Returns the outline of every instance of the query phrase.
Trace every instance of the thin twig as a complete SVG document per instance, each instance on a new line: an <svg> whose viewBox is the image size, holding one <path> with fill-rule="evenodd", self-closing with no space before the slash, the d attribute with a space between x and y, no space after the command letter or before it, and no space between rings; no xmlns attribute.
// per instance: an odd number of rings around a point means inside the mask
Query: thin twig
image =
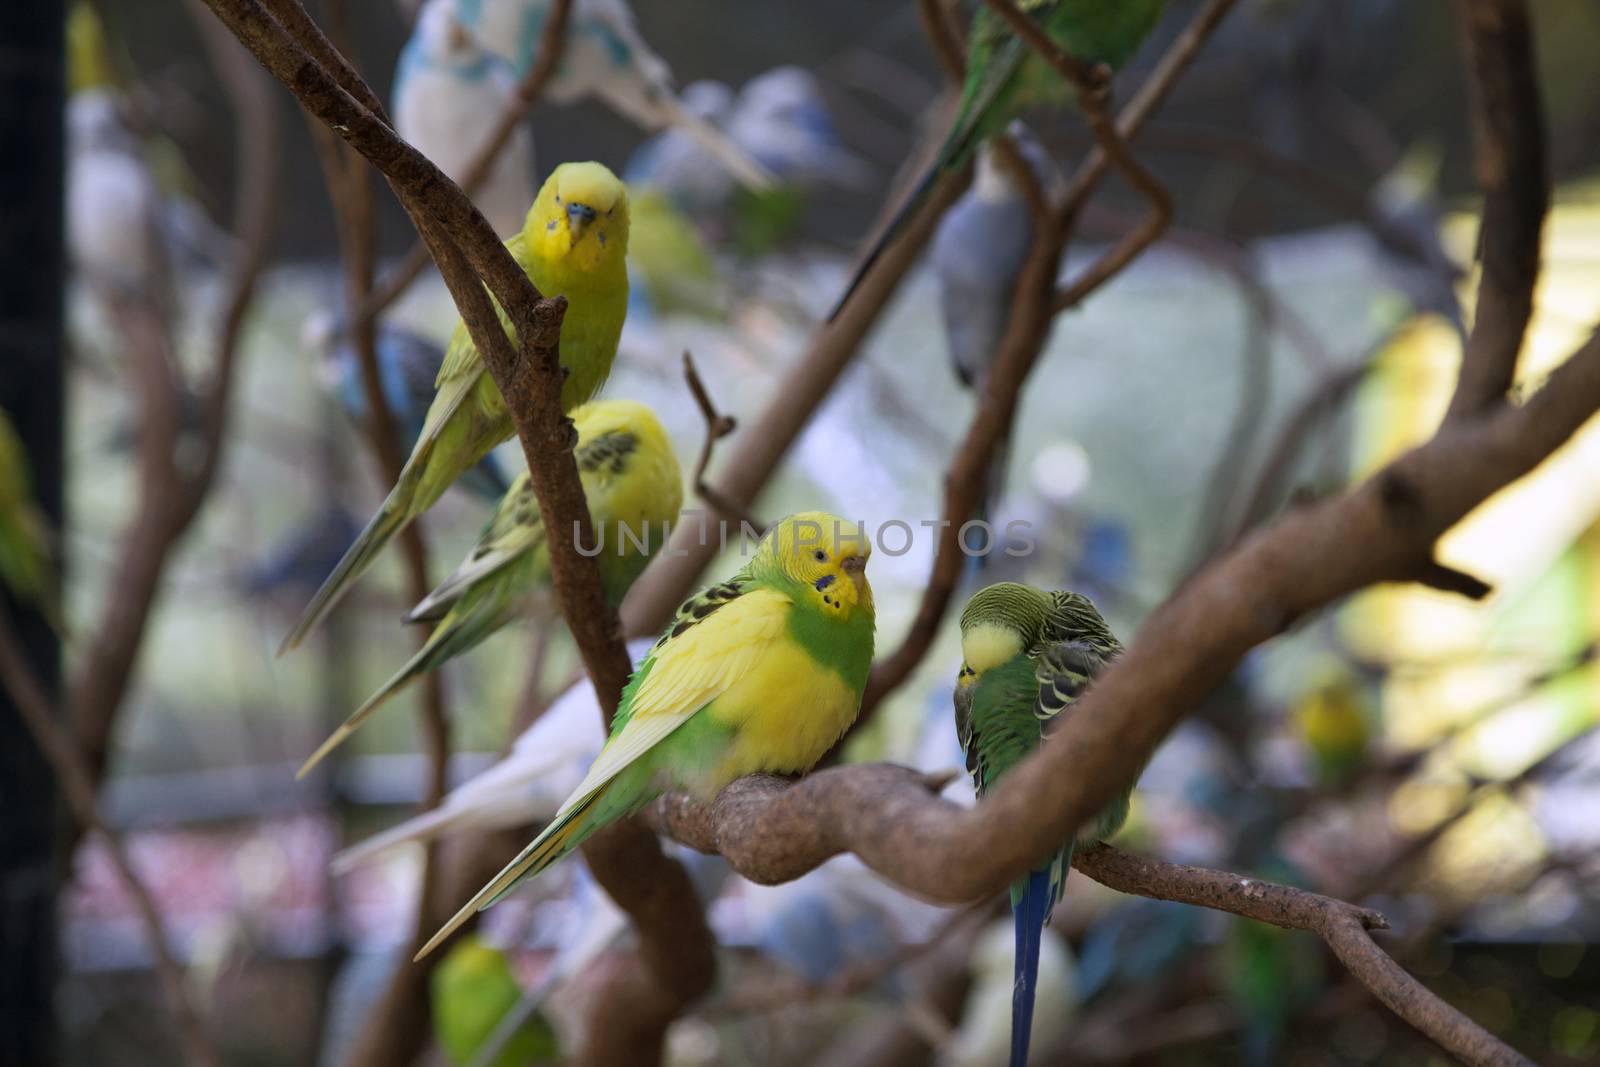
<svg viewBox="0 0 1600 1067"><path fill-rule="evenodd" d="M918 13L925 35L929 40L931 48L949 83L958 86L965 80L965 67L963 35L946 0L918 0Z"/></svg>
<svg viewBox="0 0 1600 1067"><path fill-rule="evenodd" d="M188 1062L205 1067L220 1067L222 1060L190 996L183 969L171 952L162 916L151 894L134 869L121 838L112 830L99 813L93 780L77 748L19 646L9 617L0 609L0 682L50 765L75 820L82 830L94 832L102 841L140 915L149 942L162 990Z"/></svg>
<svg viewBox="0 0 1600 1067"><path fill-rule="evenodd" d="M706 435L693 475L693 483L697 495L722 517L731 518L757 531L765 531L767 524L759 520L748 509L735 504L706 481L706 473L716 442L733 433L738 428L736 419L717 410L699 374L690 351L684 350L683 363L685 380L706 423Z"/></svg>

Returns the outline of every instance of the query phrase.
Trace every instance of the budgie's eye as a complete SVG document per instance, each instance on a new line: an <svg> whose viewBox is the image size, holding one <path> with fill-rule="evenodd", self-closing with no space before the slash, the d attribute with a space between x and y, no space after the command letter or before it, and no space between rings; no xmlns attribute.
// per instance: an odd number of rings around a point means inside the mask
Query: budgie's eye
<svg viewBox="0 0 1600 1067"><path fill-rule="evenodd" d="M814 551L814 559L819 562L825 562L827 558L827 555L824 550L818 549Z"/></svg>

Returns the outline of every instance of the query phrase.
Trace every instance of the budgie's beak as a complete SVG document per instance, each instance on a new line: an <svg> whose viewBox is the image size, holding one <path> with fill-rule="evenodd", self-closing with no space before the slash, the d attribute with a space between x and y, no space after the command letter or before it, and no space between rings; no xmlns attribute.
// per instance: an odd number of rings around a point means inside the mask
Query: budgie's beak
<svg viewBox="0 0 1600 1067"><path fill-rule="evenodd" d="M589 225L593 223L597 216L596 211L588 205L574 202L568 205L567 214L569 221L569 229L574 245L578 242Z"/></svg>

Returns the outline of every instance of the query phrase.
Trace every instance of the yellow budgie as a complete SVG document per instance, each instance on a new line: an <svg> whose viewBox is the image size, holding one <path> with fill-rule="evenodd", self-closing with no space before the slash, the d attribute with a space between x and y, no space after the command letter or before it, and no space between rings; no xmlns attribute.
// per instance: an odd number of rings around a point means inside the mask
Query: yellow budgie
<svg viewBox="0 0 1600 1067"><path fill-rule="evenodd" d="M864 569L871 550L863 527L825 513L810 511L783 519L763 539L747 565L732 578L688 599L625 688L607 743L585 777L547 828L451 919L418 954L428 953L471 916L564 856L598 830L636 811L668 789L682 789L708 801L734 779L757 772L807 772L856 718L872 657L875 618L872 594Z"/></svg>
<svg viewBox="0 0 1600 1067"><path fill-rule="evenodd" d="M529 476L525 471L508 490L477 544L458 568L409 614L409 622L438 622L426 644L358 709L318 749L298 772L301 777L415 678L468 651L528 610L530 601L548 597L551 578L547 538ZM633 401L594 401L571 413L578 432L576 459L596 536L596 543L579 547L596 554L605 600L615 609L654 553L665 542L682 504L682 474L669 439L649 407Z"/></svg>
<svg viewBox="0 0 1600 1067"><path fill-rule="evenodd" d="M560 336L560 361L568 373L562 388L562 409L567 412L593 397L609 375L629 300L626 259L629 225L628 198L623 184L601 163L562 163L547 179L527 215L523 230L505 243L542 295L567 297L568 305ZM436 381L436 395L396 486L316 594L282 644L280 654L299 645L395 535L434 504L454 480L514 432L505 402L463 325L458 323ZM509 334L513 327L502 309L500 318Z"/></svg>

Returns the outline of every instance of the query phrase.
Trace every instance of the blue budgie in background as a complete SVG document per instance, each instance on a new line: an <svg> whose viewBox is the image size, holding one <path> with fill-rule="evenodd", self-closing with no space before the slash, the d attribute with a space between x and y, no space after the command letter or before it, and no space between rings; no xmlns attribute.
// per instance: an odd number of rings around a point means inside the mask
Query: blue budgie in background
<svg viewBox="0 0 1600 1067"><path fill-rule="evenodd" d="M501 59L483 48L458 18L457 0L425 0L398 64L392 97L396 131L459 184L482 151L516 92L516 77ZM529 128L524 123L515 130L472 199L499 235L507 236L520 231L535 195L533 141Z"/></svg>
<svg viewBox="0 0 1600 1067"><path fill-rule="evenodd" d="M623 172L628 187L657 189L668 195L677 206L687 211L706 211L721 207L734 185L731 176L720 167L698 139L681 127L671 127L649 138L632 153ZM736 96L730 87L720 81L700 80L685 86L681 96L682 107L704 123L720 128L725 126L732 112Z"/></svg>
<svg viewBox="0 0 1600 1067"><path fill-rule="evenodd" d="M808 71L796 66L780 66L751 79L742 89L726 121L725 130L737 147L768 169L781 184L807 189L828 186L861 190L873 177L872 168L843 144L819 80Z"/></svg>
<svg viewBox="0 0 1600 1067"><path fill-rule="evenodd" d="M435 381L445 353L435 342L400 327L379 323L376 348L382 391L395 424L397 449L402 456L409 454L422 428L434 394ZM342 319L326 314L311 316L306 325L302 344L321 353L324 381L356 425L364 425L369 416L359 357ZM487 501L498 502L510 484L492 452L456 482Z"/></svg>
<svg viewBox="0 0 1600 1067"><path fill-rule="evenodd" d="M681 128L699 141L719 164L743 184L758 189L771 185L771 174L735 147L715 126L696 115L677 97L669 64L645 42L625 0L575 0L569 17L566 46L559 66L545 90L546 100L567 105L593 96L624 117L651 132L671 126ZM525 77L534 66L551 6L550 0L456 0L457 15L484 48L506 61L518 79Z"/></svg>
<svg viewBox="0 0 1600 1067"><path fill-rule="evenodd" d="M1033 221L1023 192L991 140L980 147L973 184L942 218L932 241L932 262L938 286L951 362L960 381L980 397L1008 321L1014 291L1033 241ZM1048 154L1024 124L1013 121L1006 132L1032 170L1047 199L1059 176ZM995 449L978 518L991 516L1003 491L1009 459L1009 442L1004 439ZM974 557L976 567L987 557Z"/></svg>

